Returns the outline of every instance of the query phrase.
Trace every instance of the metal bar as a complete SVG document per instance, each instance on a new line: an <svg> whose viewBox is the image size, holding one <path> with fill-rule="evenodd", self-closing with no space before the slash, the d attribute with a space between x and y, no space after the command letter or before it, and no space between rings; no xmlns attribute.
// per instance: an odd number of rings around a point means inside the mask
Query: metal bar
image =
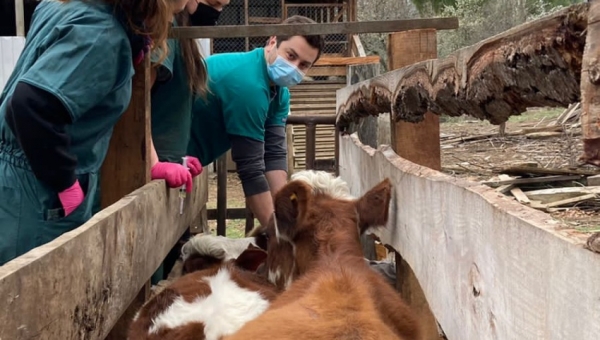
<svg viewBox="0 0 600 340"><path fill-rule="evenodd" d="M294 125L305 125L309 124L322 125L335 125L336 121L336 115L315 115L311 116L307 115L289 115L287 118L287 124Z"/></svg>
<svg viewBox="0 0 600 340"><path fill-rule="evenodd" d="M314 169L315 156L316 148L316 123L310 121L306 123L306 132L305 139L306 147L305 158L306 156L305 162L305 166L307 170Z"/></svg>
<svg viewBox="0 0 600 340"><path fill-rule="evenodd" d="M431 29L442 30L455 29L459 27L458 18L454 17L446 18L411 19L403 20L388 20L334 23L304 24L288 24L242 25L207 26L197 27L175 27L171 29L169 36L172 38L187 39L210 38L262 37L284 35L316 35L339 34L378 33L383 33L398 32L417 29Z"/></svg>
<svg viewBox="0 0 600 340"><path fill-rule="evenodd" d="M340 132L338 128L336 126L335 131L335 142L334 146L335 158L335 165L334 163L335 171L335 176L339 176L339 148L340 150L339 145Z"/></svg>
<svg viewBox="0 0 600 340"><path fill-rule="evenodd" d="M245 219L247 215L246 214L246 208L229 208L226 212L226 219L229 220L236 220ZM217 220L217 209L208 209L207 212L207 220Z"/></svg>
<svg viewBox="0 0 600 340"><path fill-rule="evenodd" d="M227 203L227 164L226 155L223 155L217 159L217 216L217 235L222 236L226 236Z"/></svg>

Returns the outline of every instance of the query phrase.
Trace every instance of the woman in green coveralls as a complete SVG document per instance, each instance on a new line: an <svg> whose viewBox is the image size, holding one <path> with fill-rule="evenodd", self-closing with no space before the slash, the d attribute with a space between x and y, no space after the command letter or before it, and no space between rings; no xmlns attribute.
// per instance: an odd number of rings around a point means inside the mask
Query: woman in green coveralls
<svg viewBox="0 0 600 340"><path fill-rule="evenodd" d="M168 39L169 55L157 68L152 69L151 117L153 146L152 155L153 173L158 168L165 167L172 176L172 180L169 184L170 176L166 176L168 186L176 187L188 182L202 172L202 166L197 158L190 156L186 156L187 147L189 140L191 124L192 105L194 97L205 98L207 78L206 68L196 42L191 39ZM187 4L187 10L176 14L173 21L173 26L214 26L224 6L228 4L228 0L213 1L201 0L190 0ZM152 284L156 284L161 280L166 278L179 255L179 247L175 246L152 277ZM189 172L182 164L182 160L185 156Z"/></svg>
<svg viewBox="0 0 600 340"><path fill-rule="evenodd" d="M141 62L151 46L164 49L173 5L185 6L186 0L74 0L66 1L44 0L36 8L24 48L0 98L0 266L5 263L81 225L91 217L93 198L97 189L97 176L106 154L113 127L130 103L134 64Z"/></svg>

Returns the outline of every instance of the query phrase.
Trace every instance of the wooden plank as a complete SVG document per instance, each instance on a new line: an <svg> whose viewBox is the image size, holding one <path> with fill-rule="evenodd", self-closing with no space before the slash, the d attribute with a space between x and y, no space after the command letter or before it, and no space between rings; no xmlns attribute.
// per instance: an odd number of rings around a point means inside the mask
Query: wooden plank
<svg viewBox="0 0 600 340"><path fill-rule="evenodd" d="M566 199L545 204L546 209L547 208L558 207L558 206L571 205L575 203L597 198L597 194L591 193L593 194L587 194L578 196L571 198Z"/></svg>
<svg viewBox="0 0 600 340"><path fill-rule="evenodd" d="M583 178L579 175L558 175L556 176L551 176L528 178L519 178L507 180L483 181L479 183L490 186L499 186L509 184L522 184L541 183L545 183L556 182L577 180Z"/></svg>
<svg viewBox="0 0 600 340"><path fill-rule="evenodd" d="M447 175L407 161L398 156L388 147L381 147L377 150L362 145L354 134L340 140L340 176L350 184L351 195L360 196L387 176L394 184L389 223L376 232L383 243L402 251L402 256L412 269L425 293L427 301L448 339L596 339L600 331L600 304L596 301L600 293L600 270L600 256L583 248L586 237L569 234L567 226L555 221L547 214L528 207L497 193L493 189Z"/></svg>
<svg viewBox="0 0 600 340"><path fill-rule="evenodd" d="M101 204L104 208L118 201L125 195L141 187L151 180L150 168L150 60L147 56L144 62L136 67L136 73L133 79L131 100L128 108L115 125L105 160L102 165L100 178L101 188Z"/></svg>
<svg viewBox="0 0 600 340"><path fill-rule="evenodd" d="M290 101L292 105L295 104L317 103L327 103L335 105L335 103L336 99L334 95L329 95L331 96L322 96L310 98L299 98L299 96L292 96Z"/></svg>
<svg viewBox="0 0 600 340"><path fill-rule="evenodd" d="M300 104L292 103L290 106L291 110L305 110L310 109L314 110L319 109L329 109L333 107L334 107L335 103L327 102L329 103L313 103L303 104L305 103Z"/></svg>
<svg viewBox="0 0 600 340"><path fill-rule="evenodd" d="M510 189L510 191L511 193L519 203L524 204L529 204L530 202L529 198L525 195L521 189L517 187Z"/></svg>
<svg viewBox="0 0 600 340"><path fill-rule="evenodd" d="M581 105L582 111L580 120L582 128L583 151L580 157L581 162L594 165L600 167L600 62L597 57L600 53L600 1L591 1L588 21L589 23L583 56L583 64L581 72Z"/></svg>
<svg viewBox="0 0 600 340"><path fill-rule="evenodd" d="M524 192L528 197L532 201L538 201L543 204L555 201L563 200L585 194L591 193L600 194L600 186L587 186L585 187L569 187L557 188L534 190Z"/></svg>
<svg viewBox="0 0 600 340"><path fill-rule="evenodd" d="M590 186L600 186L600 175L597 175L593 176L587 177L587 185Z"/></svg>
<svg viewBox="0 0 600 340"><path fill-rule="evenodd" d="M311 24L289 24L267 25L233 25L213 26L191 27L176 27L171 29L170 37L182 39L215 38L264 37L282 35L316 35L339 34L378 33L398 32L415 29L433 28L439 30L458 29L458 20L455 16L446 18L411 19L397 20L387 20L352 22L325 23Z"/></svg>
<svg viewBox="0 0 600 340"><path fill-rule="evenodd" d="M426 112L442 115L455 116L468 115L497 124L507 121L510 116L522 114L529 107L566 106L578 100L580 92L578 75L582 66L581 62L586 33L588 3L574 5L537 20L531 21L457 51L444 58L424 61L338 90L337 114L340 131L345 132L350 123L365 117L391 112L392 118L397 121L418 122L422 121ZM556 91L555 84L561 84L561 91Z"/></svg>
<svg viewBox="0 0 600 340"><path fill-rule="evenodd" d="M208 170L194 179L194 191L186 198L183 216L179 214L178 189L167 189L164 180L154 181L133 192L97 214L82 226L48 243L29 252L0 268L0 295L4 301L0 305L0 338L13 340L38 339L104 339L112 327L159 265L183 232L195 219L208 198Z"/></svg>
<svg viewBox="0 0 600 340"><path fill-rule="evenodd" d="M505 194L511 191L516 185L515 183L510 183L508 184L502 185L496 188L495 190L500 193ZM502 174L498 176L500 180L508 180L512 179L511 177L505 174Z"/></svg>
<svg viewBox="0 0 600 340"><path fill-rule="evenodd" d="M323 57L318 60L317 61L314 66L341 66L360 65L365 64L380 63L380 57L376 55L373 56L355 57Z"/></svg>
<svg viewBox="0 0 600 340"><path fill-rule="evenodd" d="M359 35L354 34L353 36L352 34L352 41L353 51L355 52L355 56L366 56L366 53L361 41Z"/></svg>
<svg viewBox="0 0 600 340"><path fill-rule="evenodd" d="M516 166L497 170L496 172L519 175L525 174L548 175L582 175L589 176L596 175L600 173L600 171L595 171L576 169L549 168L544 168L529 166Z"/></svg>

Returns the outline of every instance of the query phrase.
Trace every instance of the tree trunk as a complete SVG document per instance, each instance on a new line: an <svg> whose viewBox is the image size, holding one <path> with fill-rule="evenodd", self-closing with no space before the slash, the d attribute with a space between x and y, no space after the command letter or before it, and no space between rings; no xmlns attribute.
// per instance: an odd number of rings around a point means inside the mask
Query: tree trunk
<svg viewBox="0 0 600 340"><path fill-rule="evenodd" d="M343 133L351 122L357 122L360 118L390 111L396 121L420 122L428 111L438 115L458 116L469 115L498 125L508 120L510 116L519 115L529 107L565 107L580 100L580 80L588 12L588 4L578 4L537 20L524 24L465 48L459 50L445 58L420 62L340 90L338 94L338 125Z"/></svg>
<svg viewBox="0 0 600 340"><path fill-rule="evenodd" d="M600 1L593 1L590 7L588 21L591 24L588 26L585 49L583 56L583 64L581 82L582 111L581 118L581 122L583 138L583 153L579 160L582 162L595 165L600 167L600 63L598 59L600 56Z"/></svg>

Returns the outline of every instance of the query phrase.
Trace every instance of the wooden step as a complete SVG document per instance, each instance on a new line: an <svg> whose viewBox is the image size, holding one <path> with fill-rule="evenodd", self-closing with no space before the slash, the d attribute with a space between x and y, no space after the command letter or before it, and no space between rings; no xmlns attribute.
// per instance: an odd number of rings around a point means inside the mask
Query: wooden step
<svg viewBox="0 0 600 340"><path fill-rule="evenodd" d="M345 87L345 84L308 84L306 85L298 85L293 87L290 91L292 93L310 91L331 91L333 92L338 89Z"/></svg>
<svg viewBox="0 0 600 340"><path fill-rule="evenodd" d="M333 101L335 103L336 99L336 95L332 93L324 93L320 94L316 93L308 93L304 94L292 94L290 99L292 103L295 102L329 102Z"/></svg>

